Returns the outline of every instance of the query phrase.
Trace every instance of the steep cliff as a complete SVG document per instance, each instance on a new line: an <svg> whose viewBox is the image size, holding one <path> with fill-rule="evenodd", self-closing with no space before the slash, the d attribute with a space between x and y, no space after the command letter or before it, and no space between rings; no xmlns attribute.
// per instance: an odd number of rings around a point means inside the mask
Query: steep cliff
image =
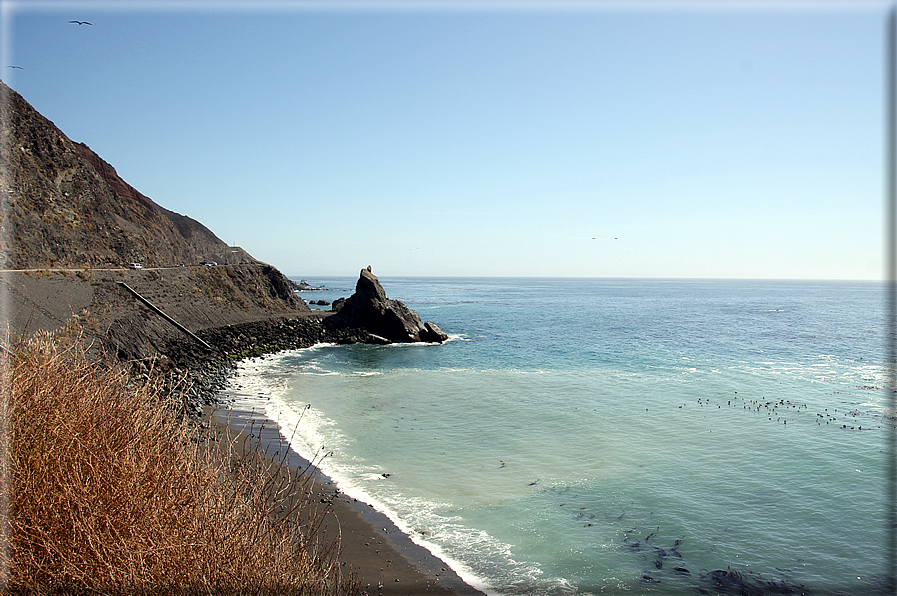
<svg viewBox="0 0 897 596"><path fill-rule="evenodd" d="M257 263L242 249L230 247L199 222L161 207L125 182L112 167L83 143L75 143L8 86L0 82L0 121L3 131L0 147L0 188L4 201L0 222L3 232L0 236L1 268L100 267L120 267L131 262L140 262L147 266L172 266L210 261L221 263Z"/></svg>

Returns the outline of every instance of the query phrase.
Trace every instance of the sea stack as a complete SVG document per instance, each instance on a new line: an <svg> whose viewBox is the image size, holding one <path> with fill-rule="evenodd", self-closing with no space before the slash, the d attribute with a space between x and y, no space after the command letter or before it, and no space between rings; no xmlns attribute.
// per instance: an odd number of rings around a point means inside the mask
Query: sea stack
<svg viewBox="0 0 897 596"><path fill-rule="evenodd" d="M361 270L354 294L339 305L338 312L325 320L327 326L336 329L365 331L370 336L363 339L367 343L443 342L449 337L436 325L429 321L422 323L418 314L400 301L387 298L386 292L369 266Z"/></svg>

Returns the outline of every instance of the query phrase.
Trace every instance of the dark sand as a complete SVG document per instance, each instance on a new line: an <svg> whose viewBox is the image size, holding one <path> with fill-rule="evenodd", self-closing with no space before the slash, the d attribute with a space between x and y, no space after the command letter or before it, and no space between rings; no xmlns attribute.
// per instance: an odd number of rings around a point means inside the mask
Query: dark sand
<svg viewBox="0 0 897 596"><path fill-rule="evenodd" d="M481 592L468 585L441 560L424 548L416 544L395 526L391 520L368 505L357 501L339 492L334 482L315 468L309 466L309 462L290 449L286 440L275 423L265 418L263 414L236 409L217 410L210 415L210 421L218 427L240 432L242 438L238 440L253 449L258 443L261 451L294 471L310 470L301 482L312 482L312 490L318 502L329 502L332 509L326 516L322 526L324 543L340 536L338 561L355 570L361 579L362 592L372 596L413 596L417 595L458 596L484 596Z"/></svg>

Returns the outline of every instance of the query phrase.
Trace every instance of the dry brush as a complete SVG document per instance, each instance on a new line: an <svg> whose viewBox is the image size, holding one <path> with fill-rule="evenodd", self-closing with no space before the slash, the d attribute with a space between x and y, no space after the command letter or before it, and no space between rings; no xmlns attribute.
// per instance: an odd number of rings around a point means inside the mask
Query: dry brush
<svg viewBox="0 0 897 596"><path fill-rule="evenodd" d="M171 399L161 393L162 382L134 382L124 367L87 357L80 341L61 342L45 334L4 355L4 386L0 420L8 426L0 435L0 523L0 544L9 543L0 553L0 577L8 592L110 594L297 594L321 596L358 593L358 580L336 561L337 543L323 543L317 533L325 512L315 508L306 482L271 471L270 461L257 452L245 453L238 445L214 440L172 414Z"/></svg>

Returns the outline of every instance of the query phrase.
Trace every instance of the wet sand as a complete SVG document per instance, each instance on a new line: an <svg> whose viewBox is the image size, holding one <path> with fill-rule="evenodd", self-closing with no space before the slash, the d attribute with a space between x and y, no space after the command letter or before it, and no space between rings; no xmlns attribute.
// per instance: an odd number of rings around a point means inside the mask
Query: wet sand
<svg viewBox="0 0 897 596"><path fill-rule="evenodd" d="M349 569L354 569L361 579L362 594L373 596L413 596L418 595L451 596L484 596L481 592L468 585L441 560L424 548L416 544L385 516L368 505L357 501L341 493L333 481L292 450L275 423L265 418L262 414L234 408L212 412L208 417L212 425L220 431L240 434L237 442L252 450L257 445L271 460L288 469L297 484L310 482L315 501L329 508L321 527L321 543L326 544L339 536L338 560ZM297 472L308 470L308 474L300 476Z"/></svg>

